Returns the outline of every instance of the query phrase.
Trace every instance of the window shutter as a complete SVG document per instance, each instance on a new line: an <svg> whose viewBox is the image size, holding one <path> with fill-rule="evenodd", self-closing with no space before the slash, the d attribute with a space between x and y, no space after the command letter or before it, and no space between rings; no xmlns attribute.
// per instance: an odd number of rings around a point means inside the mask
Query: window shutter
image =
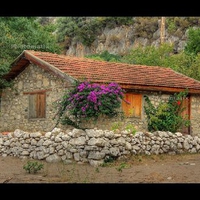
<svg viewBox="0 0 200 200"><path fill-rule="evenodd" d="M45 118L46 108L46 94L44 93L39 93L35 94L30 94L29 97L29 118Z"/></svg>
<svg viewBox="0 0 200 200"><path fill-rule="evenodd" d="M36 108L36 97L38 97L34 94L30 94L29 97L29 118L36 118L37 117Z"/></svg>
<svg viewBox="0 0 200 200"><path fill-rule="evenodd" d="M40 118L44 118L45 116L45 93L40 93L42 94L37 94L36 109L37 107L36 111L37 113L37 117Z"/></svg>

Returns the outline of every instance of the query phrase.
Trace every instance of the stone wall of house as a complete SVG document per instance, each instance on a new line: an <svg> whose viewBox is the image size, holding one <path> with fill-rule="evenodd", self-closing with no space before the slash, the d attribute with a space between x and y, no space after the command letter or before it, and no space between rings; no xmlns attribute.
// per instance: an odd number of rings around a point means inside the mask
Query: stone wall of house
<svg viewBox="0 0 200 200"><path fill-rule="evenodd" d="M52 119L55 116L56 110L53 106L53 102L57 101L61 96L62 98L64 92L70 85L70 81L63 80L50 73L45 71L37 66L30 65L18 76L14 79L14 83L12 88L6 88L2 95L1 102L0 129L0 131L12 131L16 129L21 129L25 131L50 131L55 127L56 121ZM141 118L127 118L122 115L118 117L113 118L103 117L95 121L93 120L84 122L83 128L96 128L104 130L113 130L120 129L118 130L126 129L131 127L138 131L147 131L147 125L146 116L144 110L144 96L142 102L142 113ZM27 92L41 91L39 90L46 90L46 118L42 119L29 119L29 111L28 107L29 105L29 101ZM200 99L197 95L193 95L191 99L191 135L198 135L200 128ZM131 92L139 93L147 95L153 104L157 106L160 101L165 101L169 99L169 95L161 92L137 91L133 91ZM59 124L57 127L62 128L67 128Z"/></svg>
<svg viewBox="0 0 200 200"><path fill-rule="evenodd" d="M144 106L145 102L144 99L144 95L147 95L154 106L158 106L160 102L164 102L168 101L169 97L172 94L161 92L138 91L134 91L132 92L144 94L143 95L142 102L142 113L141 118L129 117L129 118L121 116L113 118L109 118L105 117L98 120L94 122L95 121L84 122L84 128L97 128L105 130L114 130L118 129L120 130L124 129L125 130L129 128L127 127L133 127L137 131L147 131L147 124L146 115L144 110ZM199 129L200 131L200 97L197 95L192 95L191 100L190 114L191 116L191 127L190 134L193 136L200 136Z"/></svg>
<svg viewBox="0 0 200 200"><path fill-rule="evenodd" d="M191 99L191 135L196 136L200 136L199 129L200 131L200 96L194 95L193 95Z"/></svg>
<svg viewBox="0 0 200 200"><path fill-rule="evenodd" d="M96 121L95 122L91 120L92 121L83 121L82 127L85 128L96 128L106 130L113 130L120 129L118 130L128 129L128 127L134 127L136 131L147 131L147 124L146 115L144 109L144 103L145 105L144 99L144 95L147 95L152 103L152 104L156 106L158 105L160 101L167 101L169 97L169 94L164 94L160 92L156 92L142 91L135 90L130 92L139 93L143 95L142 100L142 111L141 118L131 117L124 117L124 115L123 114L116 117L111 118L107 117L100 118Z"/></svg>
<svg viewBox="0 0 200 200"><path fill-rule="evenodd" d="M13 82L13 86L4 90L2 95L1 102L0 130L1 131L12 131L17 128L28 131L34 131L38 130L43 131L49 131L53 129L55 124L55 120L53 120L56 111L53 106L52 102L56 101L62 96L64 91L71 83L66 81L65 82L61 79L50 73L43 70L43 69L33 65L29 65L20 75L15 78ZM42 90L46 90L46 118L42 119L29 119L29 97L28 92L40 91Z"/></svg>
<svg viewBox="0 0 200 200"><path fill-rule="evenodd" d="M200 136L200 131L199 133L200 127L200 96L196 95L192 95L190 99L191 104L190 105L190 118L191 126L190 134L193 136ZM153 104L153 105L157 106L158 105L160 101L165 102L168 100L169 96L169 94L161 93L162 92L155 93L157 92L153 92L148 94L150 100ZM143 127L145 128L140 130L145 131L147 126L143 126L142 129ZM143 111L144 117L145 119L145 115ZM144 122L143 125L147 123L145 122Z"/></svg>

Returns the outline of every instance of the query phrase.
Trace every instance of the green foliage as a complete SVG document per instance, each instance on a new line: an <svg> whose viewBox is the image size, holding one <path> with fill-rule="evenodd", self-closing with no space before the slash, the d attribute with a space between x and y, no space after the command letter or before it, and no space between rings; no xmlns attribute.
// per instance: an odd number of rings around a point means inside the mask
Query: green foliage
<svg viewBox="0 0 200 200"><path fill-rule="evenodd" d="M166 26L167 32L175 36L179 37L180 33L182 36L188 28L191 28L189 31L188 43L184 52L174 52L174 45L165 43L157 47L153 46L149 46L134 48L127 54L122 58L121 56L110 54L106 51L98 55L98 54L91 55L85 57L101 60L120 62L143 65L154 66L158 66L169 67L179 72L196 79L200 81L200 73L195 73L197 69L199 72L198 65L198 59L196 59L198 52L198 47L199 41L198 37L199 31L192 28L191 27L199 25L200 21L200 17L166 17ZM57 21L58 23L57 38L60 43L65 41L65 44L63 44L66 48L70 46L72 39L82 42L85 46L90 46L105 27L112 28L123 25L134 25L134 33L133 37L143 37L147 38L152 39L152 36L159 27L159 23L160 17L59 17ZM189 55L189 52L193 52L194 55Z"/></svg>
<svg viewBox="0 0 200 200"><path fill-rule="evenodd" d="M57 36L58 42L62 42L65 40L66 36L71 38L75 38L79 41L83 43L84 45L89 46L94 41L97 34L101 27L100 24L101 21L97 20L99 19L95 17L62 17L58 19L58 25Z"/></svg>
<svg viewBox="0 0 200 200"><path fill-rule="evenodd" d="M182 72L186 75L187 75L197 80L200 80L200 55L199 53L195 56L187 56L191 58L190 61L191 59L190 64L191 62L190 66L183 65L186 66L182 68L187 69Z"/></svg>
<svg viewBox="0 0 200 200"><path fill-rule="evenodd" d="M117 121L119 122L114 122L111 126L111 130L113 131L120 130L121 131L126 130L132 134L134 135L136 132L137 131L135 127L132 123L130 123L123 125L125 124L121 121Z"/></svg>
<svg viewBox="0 0 200 200"><path fill-rule="evenodd" d="M67 37L74 38L82 43L83 45L90 46L102 29L103 28L107 26L111 28L114 27L119 26L123 24L129 24L133 23L133 18L131 17L62 17L58 19L58 25L57 36L58 42L64 42L66 38Z"/></svg>
<svg viewBox="0 0 200 200"><path fill-rule="evenodd" d="M183 33L180 35L183 35L185 31L189 28L196 26L199 26L200 18L198 17L166 17L166 28L168 33L173 35L177 36L177 32L179 31Z"/></svg>
<svg viewBox="0 0 200 200"><path fill-rule="evenodd" d="M177 93L174 94L169 96L168 102L160 102L157 108L152 104L148 97L149 96L145 96L145 100L146 104L144 107L146 115L147 115L148 129L150 131L169 131L173 133L177 131L180 127L185 126L189 126L190 122L187 118L187 116L181 116L181 113L184 111L185 107L181 106L182 104L183 99L187 96L188 93L187 90L177 94Z"/></svg>
<svg viewBox="0 0 200 200"><path fill-rule="evenodd" d="M47 25L45 26L40 25L36 17L1 17L0 20L1 37L0 42L0 80L1 88L6 86L6 81L2 80L2 76L9 71L11 63L21 54L23 50L28 49L43 51L53 52L60 53L60 48L57 43L55 35L52 34L53 28Z"/></svg>
<svg viewBox="0 0 200 200"><path fill-rule="evenodd" d="M23 166L23 170L24 169L29 173L34 173L34 174L38 172L39 170L43 169L44 165L43 164L36 161L29 161Z"/></svg>
<svg viewBox="0 0 200 200"><path fill-rule="evenodd" d="M146 46L145 48L141 46L140 46L137 48L132 49L129 53L123 56L122 61L128 63L132 64L136 64L152 66L165 66L165 60L169 58L169 57L173 52L173 45L168 44L164 43L158 47L152 46Z"/></svg>
<svg viewBox="0 0 200 200"><path fill-rule="evenodd" d="M104 162L99 166L104 167L105 167L113 165L115 160L118 158L110 155L109 155L104 158Z"/></svg>
<svg viewBox="0 0 200 200"><path fill-rule="evenodd" d="M161 18L155 17L135 17L134 20L134 37L141 37L150 39L152 38L154 33L158 30L158 20Z"/></svg>
<svg viewBox="0 0 200 200"><path fill-rule="evenodd" d="M128 167L126 163L123 162L121 163L120 164L116 169L117 171L122 172L122 168L123 169Z"/></svg>
<svg viewBox="0 0 200 200"><path fill-rule="evenodd" d="M167 17L166 19L167 31L171 34L175 33L175 32L177 29L176 25L173 19L175 18L172 17Z"/></svg>
<svg viewBox="0 0 200 200"><path fill-rule="evenodd" d="M115 16L117 17L104 17L104 20L102 24L105 26L105 24L108 28L112 28L123 25L132 25L134 22L135 21L133 17L119 17Z"/></svg>
<svg viewBox="0 0 200 200"><path fill-rule="evenodd" d="M187 53L197 55L200 51L200 28L190 28L188 31L188 36L187 43L184 50Z"/></svg>
<svg viewBox="0 0 200 200"><path fill-rule="evenodd" d="M111 128L112 131L120 130L121 129L123 125L121 121L120 122L116 122L112 123Z"/></svg>
<svg viewBox="0 0 200 200"><path fill-rule="evenodd" d="M122 62L139 65L155 66L159 66L168 67L178 72L188 76L197 80L200 80L200 68L200 55L189 54L183 51L177 54L174 54L173 45L172 45L165 43L157 47L152 46L142 47L140 46L137 48L132 49L129 53L125 55L121 58L121 62Z"/></svg>
<svg viewBox="0 0 200 200"><path fill-rule="evenodd" d="M104 160L104 163L109 163L114 162L116 158L115 158L112 156L106 156Z"/></svg>
<svg viewBox="0 0 200 200"><path fill-rule="evenodd" d="M107 50L105 51L100 54L94 54L86 56L84 57L91 58L96 60L100 60L114 62L120 62L121 58L121 56L113 54L110 54Z"/></svg>
<svg viewBox="0 0 200 200"><path fill-rule="evenodd" d="M80 128L80 125L83 120L87 120L92 119L97 120L99 116L104 116L113 117L118 115L118 110L121 105L121 100L123 97L123 91L119 85L115 83L110 83L107 85L100 85L95 83L91 83L87 81L81 82L77 81L72 89L66 92L60 101L57 102L56 107L58 108L58 112L56 115L58 118L58 122L65 124L71 125L77 128Z"/></svg>
<svg viewBox="0 0 200 200"><path fill-rule="evenodd" d="M200 80L200 54L195 55L193 54L189 54L182 51L178 54L174 54L169 57L169 58L165 60L165 66L168 67L169 67L178 72L195 79L198 80Z"/></svg>
<svg viewBox="0 0 200 200"><path fill-rule="evenodd" d="M129 131L130 133L134 135L136 132L137 131L135 127L132 123L130 123L126 125L125 130Z"/></svg>

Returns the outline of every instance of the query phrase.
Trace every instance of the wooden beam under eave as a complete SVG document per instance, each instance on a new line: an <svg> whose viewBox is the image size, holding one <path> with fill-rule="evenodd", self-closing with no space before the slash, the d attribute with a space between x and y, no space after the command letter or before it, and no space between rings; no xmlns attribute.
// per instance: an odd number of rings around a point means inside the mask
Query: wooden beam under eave
<svg viewBox="0 0 200 200"><path fill-rule="evenodd" d="M122 88L127 89L145 90L148 91L154 91L169 92L171 93L172 91L172 93L184 91L187 88L178 88L168 87L156 86L152 86L136 85L120 84ZM189 90L188 88L188 93L191 94L200 94L200 90L190 88Z"/></svg>
<svg viewBox="0 0 200 200"><path fill-rule="evenodd" d="M23 92L24 95L31 94L35 94L44 93L49 91L53 91L52 90L50 87L49 89L41 90L36 90L35 92L35 90L31 92Z"/></svg>
<svg viewBox="0 0 200 200"><path fill-rule="evenodd" d="M18 63L14 62L14 64L12 64L12 66L9 72L3 76L4 79L8 81L9 81L15 78L19 74L29 65L29 61L27 59L23 58L19 59L21 58L18 58Z"/></svg>

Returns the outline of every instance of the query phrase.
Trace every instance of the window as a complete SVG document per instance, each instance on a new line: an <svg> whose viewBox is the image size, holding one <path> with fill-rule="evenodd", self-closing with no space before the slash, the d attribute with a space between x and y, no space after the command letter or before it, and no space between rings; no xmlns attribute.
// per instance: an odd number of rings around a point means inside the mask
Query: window
<svg viewBox="0 0 200 200"><path fill-rule="evenodd" d="M46 93L44 92L40 93L30 93L29 96L29 117L30 119L39 118L45 118L46 110Z"/></svg>
<svg viewBox="0 0 200 200"><path fill-rule="evenodd" d="M124 112L125 116L130 117L134 117L141 118L142 104L142 96L141 94L127 93L125 94L124 95L124 100L126 101L122 101L122 108ZM130 103L127 103L128 102Z"/></svg>

